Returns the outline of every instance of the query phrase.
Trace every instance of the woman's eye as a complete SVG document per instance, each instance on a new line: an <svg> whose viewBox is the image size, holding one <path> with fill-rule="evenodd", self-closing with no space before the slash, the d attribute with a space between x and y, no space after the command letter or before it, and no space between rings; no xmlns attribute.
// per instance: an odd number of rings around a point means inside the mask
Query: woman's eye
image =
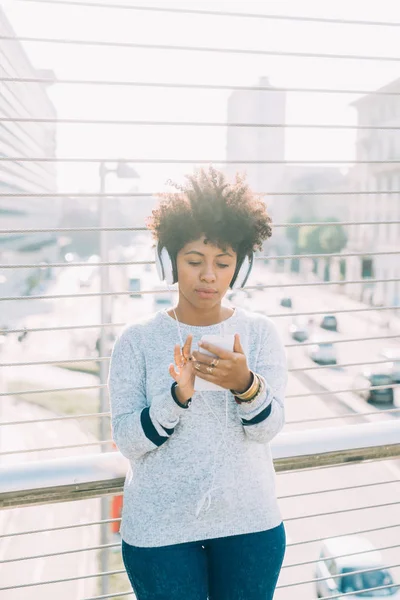
<svg viewBox="0 0 400 600"><path fill-rule="evenodd" d="M218 264L217 266L221 268L226 268L230 266L226 264L225 264Z"/></svg>
<svg viewBox="0 0 400 600"><path fill-rule="evenodd" d="M200 262L193 262L189 261L188 265L189 264L193 266L197 266L201 264Z"/></svg>

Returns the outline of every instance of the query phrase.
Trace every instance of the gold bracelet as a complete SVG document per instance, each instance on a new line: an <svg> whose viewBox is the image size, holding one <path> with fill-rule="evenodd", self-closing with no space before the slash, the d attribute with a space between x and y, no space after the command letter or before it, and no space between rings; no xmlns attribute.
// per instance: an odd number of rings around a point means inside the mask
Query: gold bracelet
<svg viewBox="0 0 400 600"><path fill-rule="evenodd" d="M245 402L246 403L251 403L255 401L263 392L265 388L265 383L262 377L261 377L257 375L258 379L259 377L260 385L257 391L253 397ZM242 402L239 400L235 401L240 404Z"/></svg>
<svg viewBox="0 0 400 600"><path fill-rule="evenodd" d="M253 375L253 379L252 383L248 389L241 393L235 392L237 391L232 390L233 395L237 398L242 401L249 401L258 393L261 383L258 375L251 371L252 375Z"/></svg>

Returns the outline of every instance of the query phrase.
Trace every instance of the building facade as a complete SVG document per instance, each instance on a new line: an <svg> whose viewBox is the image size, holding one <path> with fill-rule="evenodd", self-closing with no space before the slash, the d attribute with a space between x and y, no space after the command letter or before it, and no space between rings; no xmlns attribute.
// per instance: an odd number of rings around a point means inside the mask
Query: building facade
<svg viewBox="0 0 400 600"><path fill-rule="evenodd" d="M227 133L226 156L227 160L226 171L230 178L238 171L246 173L250 187L256 192L265 194L264 198L274 223L285 221L284 206L279 196L274 196L274 192L283 190L283 179L285 168L285 131L284 126L286 118L286 92L273 89L267 77L260 77L258 84L261 90L236 90L229 96L227 108ZM275 231L269 247L276 246L272 252L283 254L286 250L284 229L280 228ZM232 163L229 161L276 161L276 164L248 164L244 165ZM235 123L247 123L261 126L256 127L228 126ZM265 127L261 125L273 125Z"/></svg>
<svg viewBox="0 0 400 600"><path fill-rule="evenodd" d="M0 158L6 159L0 162L0 211L1 229L13 230L18 229L56 227L59 222L61 205L58 200L50 195L56 191L56 166L54 162L19 161L10 159L54 158L56 150L56 124L12 121L0 121ZM4 40L0 47L0 75L1 81L0 114L7 119L30 118L38 117L55 119L56 115L55 109L47 94L47 87L54 82L54 73L47 71L39 71L34 68L21 44L17 41ZM58 258L57 237L49 233L33 234L14 233L0 234L0 264L15 264L48 262ZM0 295L23 294L29 291L29 286L41 273L34 274L32 270L16 269L0 269ZM0 6L0 32L4 35L15 36L15 32ZM35 78L44 79L44 83L9 81L21 78ZM22 196L25 194L50 194L49 198Z"/></svg>
<svg viewBox="0 0 400 600"><path fill-rule="evenodd" d="M365 164L356 164L350 175L350 187L356 194L349 198L349 218L353 221L388 221L384 223L349 227L348 252L361 253L361 257L347 257L347 279L365 279L365 283L348 285L347 294L375 305L400 306L400 281L369 283L368 279L382 279L386 280L400 278L400 262L398 254L372 254L398 251L400 243L400 225L391 222L400 220L400 163L390 161L400 161L400 129L379 129L379 127L400 127L400 78L384 87L363 97L354 103L357 113L359 126L376 127L378 129L358 129L356 153L356 161L379 161Z"/></svg>

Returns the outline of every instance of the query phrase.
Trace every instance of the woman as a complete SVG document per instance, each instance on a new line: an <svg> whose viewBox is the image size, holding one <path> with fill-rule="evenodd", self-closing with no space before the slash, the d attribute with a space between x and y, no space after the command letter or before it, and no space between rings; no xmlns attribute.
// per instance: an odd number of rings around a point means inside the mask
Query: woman
<svg viewBox="0 0 400 600"><path fill-rule="evenodd" d="M161 311L126 328L114 346L109 376L113 437L120 451L131 462L125 485L121 531L123 560L137 600L272 600L285 550L285 532L275 495L274 472L269 443L284 425L284 393L287 375L284 349L272 322L266 316L222 305L222 299L230 286L243 285L251 269L253 253L271 235L270 220L263 202L252 193L240 176L230 185L221 173L212 168L197 171L177 193L165 195L147 223L157 242L158 273L169 283L178 282L179 298L175 308ZM209 344L197 345L204 334L234 335L234 345L229 351ZM214 391L197 391L205 381L220 386Z"/></svg>

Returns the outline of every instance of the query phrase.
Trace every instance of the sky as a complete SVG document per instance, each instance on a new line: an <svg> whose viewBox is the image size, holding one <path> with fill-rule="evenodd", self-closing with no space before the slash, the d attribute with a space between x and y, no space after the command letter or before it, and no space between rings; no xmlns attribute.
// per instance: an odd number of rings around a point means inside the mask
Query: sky
<svg viewBox="0 0 400 600"><path fill-rule="evenodd" d="M116 8L116 4L174 7L283 15L387 21L400 24L400 2L393 0L366 2L362 0L293 0L230 2L207 1L163 2L124 0L100 0L107 8L55 4L33 0L0 0L1 4L18 36L194 46L382 56L400 56L399 39L400 27L330 24L219 16L173 14ZM267 56L247 54L140 49L25 42L24 47L34 67L54 70L57 78L117 80L245 85L255 84L261 76L267 76L274 86L374 90L400 77L400 61L354 60ZM132 119L139 120L226 121L226 105L229 91L187 90L121 86L67 85L57 83L48 90L60 118ZM223 161L225 157L226 131L224 127L169 127L113 125L59 125L57 133L57 153L58 157L151 158L178 158ZM356 112L350 103L360 96L352 94L325 94L288 92L286 123L309 123L356 124ZM286 160L353 160L355 131L298 130L287 128L286 133ZM98 167L86 164L58 165L58 191L72 192L77 191L97 192L99 186ZM141 191L158 191L168 178L179 178L191 167L187 165L140 165L135 167L140 176L138 186ZM107 191L120 191L129 185L109 175Z"/></svg>

